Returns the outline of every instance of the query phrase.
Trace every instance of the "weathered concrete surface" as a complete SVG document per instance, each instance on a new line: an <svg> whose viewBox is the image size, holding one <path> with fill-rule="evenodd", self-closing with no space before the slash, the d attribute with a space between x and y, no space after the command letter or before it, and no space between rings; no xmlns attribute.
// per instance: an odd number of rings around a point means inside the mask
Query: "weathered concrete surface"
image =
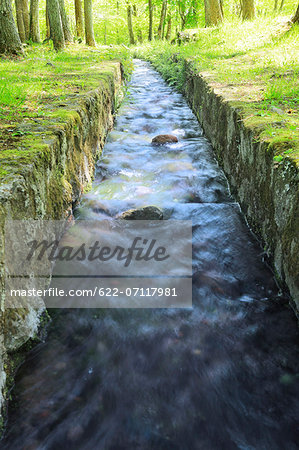
<svg viewBox="0 0 299 450"><path fill-rule="evenodd" d="M298 314L299 308L299 172L295 162L285 157L280 163L273 160L275 149L269 147L268 143L259 141L255 131L246 126L240 113L240 109L228 100L224 92L206 76L193 72L191 67L186 63L186 77L185 94L191 106L215 150L218 160L224 171L229 181L232 193L238 200L251 228L263 242L265 250L274 266L278 278L288 288Z"/></svg>
<svg viewBox="0 0 299 450"><path fill-rule="evenodd" d="M25 310L5 308L4 279L4 224L6 219L58 219L67 218L71 213L73 203L77 201L81 194L91 183L94 171L95 163L101 152L107 132L112 128L116 96L120 94L119 90L122 80L120 63L105 63L103 70L99 72L99 88L75 100L72 98L70 104L46 120L42 120L39 124L21 124L20 127L26 128L26 140L19 143L16 157L3 162L7 173L0 181L0 289L1 299L0 324L0 410L5 401L7 372L6 368L10 366L9 353L15 351L36 334L39 326L42 310L31 309Z"/></svg>

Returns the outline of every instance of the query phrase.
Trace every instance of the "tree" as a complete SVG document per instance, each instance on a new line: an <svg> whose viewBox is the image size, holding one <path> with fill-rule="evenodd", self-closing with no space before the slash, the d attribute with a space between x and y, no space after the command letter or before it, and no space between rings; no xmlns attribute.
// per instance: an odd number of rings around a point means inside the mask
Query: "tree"
<svg viewBox="0 0 299 450"><path fill-rule="evenodd" d="M198 4L197 0L178 0L177 5L178 11L181 21L181 30L184 30L185 27L187 22L192 18L194 19L194 15L196 18ZM197 20L194 21L197 23Z"/></svg>
<svg viewBox="0 0 299 450"><path fill-rule="evenodd" d="M84 0L84 14L85 28L85 32L86 44L89 46L96 46L96 42L95 42L93 26L92 7L92 0Z"/></svg>
<svg viewBox="0 0 299 450"><path fill-rule="evenodd" d="M148 0L149 14L149 27L148 40L151 41L152 41L153 35L153 7L152 0Z"/></svg>
<svg viewBox="0 0 299 450"><path fill-rule="evenodd" d="M25 29L26 39L29 39L29 29L30 31L29 22L30 24L29 15L29 5L28 0L22 0L22 9L24 25Z"/></svg>
<svg viewBox="0 0 299 450"><path fill-rule="evenodd" d="M30 3L30 20L29 35L29 39L30 39L34 42L40 43L39 17L39 0L31 0Z"/></svg>
<svg viewBox="0 0 299 450"><path fill-rule="evenodd" d="M205 0L205 23L207 27L216 25L223 20L223 16L220 3L219 0Z"/></svg>
<svg viewBox="0 0 299 450"><path fill-rule="evenodd" d="M131 45L135 45L135 41L133 29L132 20L132 7L130 3L127 3L127 20L128 30L129 34L130 42Z"/></svg>
<svg viewBox="0 0 299 450"><path fill-rule="evenodd" d="M171 36L172 20L170 13L168 14L167 27L166 36L166 40L170 40Z"/></svg>
<svg viewBox="0 0 299 450"><path fill-rule="evenodd" d="M59 2L59 8L60 12L61 20L64 36L65 42L67 42L69 43L73 41L72 32L71 34L69 22L65 9L64 0L58 0Z"/></svg>
<svg viewBox="0 0 299 450"><path fill-rule="evenodd" d="M245 20L250 20L254 18L255 16L254 0L240 0L241 5L241 9L242 19Z"/></svg>
<svg viewBox="0 0 299 450"><path fill-rule="evenodd" d="M29 13L28 0L15 0L16 12L17 24L20 38L22 42L25 42L28 38L29 40Z"/></svg>
<svg viewBox="0 0 299 450"><path fill-rule="evenodd" d="M76 33L77 37L83 37L83 28L84 20L83 13L82 0L75 0L75 11L76 29Z"/></svg>
<svg viewBox="0 0 299 450"><path fill-rule="evenodd" d="M293 23L299 23L299 2L295 13L291 20L292 20Z"/></svg>
<svg viewBox="0 0 299 450"><path fill-rule="evenodd" d="M49 18L48 7L48 3L46 0L46 40L49 40L50 38L50 29Z"/></svg>
<svg viewBox="0 0 299 450"><path fill-rule="evenodd" d="M11 0L0 0L0 53L13 54L23 54L23 50L22 45L17 29L13 16L11 4Z"/></svg>
<svg viewBox="0 0 299 450"><path fill-rule="evenodd" d="M15 0L16 12L17 24L20 37L21 41L24 42L28 39L29 39L29 17L28 0Z"/></svg>
<svg viewBox="0 0 299 450"><path fill-rule="evenodd" d="M65 41L60 12L59 4L58 0L47 0L47 9L49 21L50 31L50 37L53 41L54 49L58 51L65 47Z"/></svg>
<svg viewBox="0 0 299 450"><path fill-rule="evenodd" d="M165 19L167 10L167 0L163 0L160 17L160 20L158 28L158 38L161 39L162 39L162 36Z"/></svg>
<svg viewBox="0 0 299 450"><path fill-rule="evenodd" d="M26 36L24 20L23 16L22 1L23 0L15 0L16 15L18 31L21 42L23 42L23 44L26 40Z"/></svg>

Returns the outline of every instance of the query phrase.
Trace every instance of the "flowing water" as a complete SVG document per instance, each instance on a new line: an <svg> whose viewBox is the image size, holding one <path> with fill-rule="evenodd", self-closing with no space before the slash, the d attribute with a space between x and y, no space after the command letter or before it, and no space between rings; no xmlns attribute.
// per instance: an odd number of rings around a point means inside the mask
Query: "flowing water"
<svg viewBox="0 0 299 450"><path fill-rule="evenodd" d="M99 219L115 215L132 207L154 204L168 210L168 216L175 219L193 219L194 265L193 309L63 310L54 314L46 341L35 347L18 373L15 389L15 400L10 408L7 432L0 446L4 449L193 449L292 450L298 448L299 388L298 329L294 315L279 292L271 272L262 261L262 250L248 229L238 206L230 196L225 177L216 162L210 145L182 96L171 89L147 63L137 61L130 87L131 95L120 109L115 128L110 134L98 167L92 191L85 195L77 210L77 216L84 219ZM179 143L161 147L150 145L151 137L162 133L177 134Z"/></svg>

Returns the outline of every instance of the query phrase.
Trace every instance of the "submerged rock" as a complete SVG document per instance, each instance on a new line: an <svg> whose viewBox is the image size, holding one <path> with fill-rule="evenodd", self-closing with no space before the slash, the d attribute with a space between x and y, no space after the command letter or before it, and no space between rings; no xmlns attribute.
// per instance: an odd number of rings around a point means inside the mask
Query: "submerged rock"
<svg viewBox="0 0 299 450"><path fill-rule="evenodd" d="M118 216L119 219L130 220L162 220L163 218L163 211L162 209L155 206L146 206L141 208L131 209L127 211L126 211Z"/></svg>
<svg viewBox="0 0 299 450"><path fill-rule="evenodd" d="M177 137L173 135L166 134L164 135L159 135L155 136L152 140L152 144L159 145L163 145L169 143L174 143L178 142L178 138Z"/></svg>

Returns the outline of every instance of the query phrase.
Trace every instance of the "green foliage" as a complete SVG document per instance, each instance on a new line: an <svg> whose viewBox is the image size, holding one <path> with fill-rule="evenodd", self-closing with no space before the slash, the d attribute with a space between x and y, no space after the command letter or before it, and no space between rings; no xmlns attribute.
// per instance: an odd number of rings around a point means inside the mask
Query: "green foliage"
<svg viewBox="0 0 299 450"><path fill-rule="evenodd" d="M127 0L103 0L93 2L94 28L96 41L100 45L118 45L122 43L129 46L129 37L127 27ZM204 0L168 0L168 13L170 13L172 18L172 38L175 36L176 32L182 28L182 15L186 15L184 28L205 27ZM149 12L147 0L135 0L130 3L134 5L133 12L133 25L136 41L140 43L141 37L144 44L147 40L148 34L148 18ZM284 0L282 11L274 11L275 0L255 0L255 7L257 16L262 19L268 16L272 20L279 13L290 17L294 12L296 4L295 0ZM223 0L224 17L228 24L234 21L240 17L240 3L237 1ZM153 6L153 22L154 36L156 36L161 12L162 0L152 0ZM42 40L46 38L46 0L40 0L40 27ZM74 0L65 0L65 5L70 21L72 33L75 35L75 21Z"/></svg>
<svg viewBox="0 0 299 450"><path fill-rule="evenodd" d="M177 46L171 46L165 42L161 42L159 43L155 43L151 45L147 44L141 48L136 48L134 51L135 56L144 58L150 60L154 66L163 76L169 83L171 85L175 86L178 90L183 91L185 81L184 58L180 54L175 51L179 49Z"/></svg>
<svg viewBox="0 0 299 450"><path fill-rule="evenodd" d="M0 81L0 119L7 119L8 116L10 116L10 108L19 108L25 101L27 93L21 88L23 87L13 84L8 84L6 80L2 79Z"/></svg>

